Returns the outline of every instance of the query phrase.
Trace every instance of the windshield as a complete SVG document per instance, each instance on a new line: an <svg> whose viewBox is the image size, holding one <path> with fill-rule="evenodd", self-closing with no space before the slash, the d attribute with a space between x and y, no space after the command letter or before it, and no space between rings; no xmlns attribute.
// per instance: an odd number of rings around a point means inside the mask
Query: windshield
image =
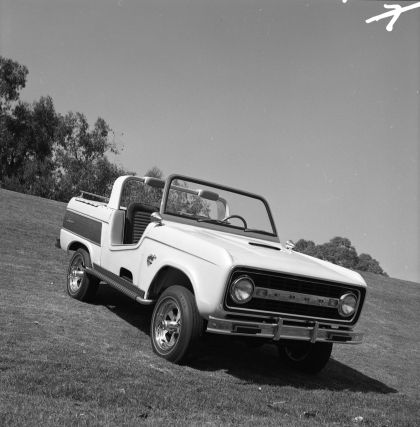
<svg viewBox="0 0 420 427"><path fill-rule="evenodd" d="M163 207L163 213L171 215L179 219L191 221L201 226L220 229L222 231L238 233L254 233L272 236L277 236L269 208L264 199L252 194L206 182L183 177L173 177L170 181Z"/></svg>

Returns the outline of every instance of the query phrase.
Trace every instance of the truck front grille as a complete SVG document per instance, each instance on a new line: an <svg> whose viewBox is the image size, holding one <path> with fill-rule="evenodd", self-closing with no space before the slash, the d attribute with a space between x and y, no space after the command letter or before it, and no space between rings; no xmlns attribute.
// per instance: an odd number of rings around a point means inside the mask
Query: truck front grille
<svg viewBox="0 0 420 427"><path fill-rule="evenodd" d="M322 321L329 320L335 323L354 324L359 316L365 295L365 289L361 287L311 278L255 269L243 268L237 268L232 273L229 279L225 299L225 308L230 311L260 314L279 315L283 317ZM342 318L336 306L323 306L310 303L303 303L265 298L260 298L254 291L254 297L248 302L244 304L238 304L231 298L229 290L231 284L242 275L248 275L254 282L256 289L270 289L281 291L282 295L286 295L289 291L291 295L302 294L318 297L322 300L338 299L345 293L354 293L358 298L358 306L354 315L349 318Z"/></svg>

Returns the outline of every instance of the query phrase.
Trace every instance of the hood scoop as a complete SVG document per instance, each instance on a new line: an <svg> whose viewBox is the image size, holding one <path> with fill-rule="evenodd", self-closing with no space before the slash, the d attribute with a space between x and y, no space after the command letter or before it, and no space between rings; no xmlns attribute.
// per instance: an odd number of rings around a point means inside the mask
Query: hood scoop
<svg viewBox="0 0 420 427"><path fill-rule="evenodd" d="M254 246L261 247L274 250L280 251L280 248L273 246L259 243L253 242L249 242L250 245Z"/></svg>

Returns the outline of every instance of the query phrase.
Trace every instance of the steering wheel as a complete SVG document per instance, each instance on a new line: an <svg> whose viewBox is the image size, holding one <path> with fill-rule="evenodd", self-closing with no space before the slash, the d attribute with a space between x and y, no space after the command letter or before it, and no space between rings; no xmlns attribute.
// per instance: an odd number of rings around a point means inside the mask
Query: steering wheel
<svg viewBox="0 0 420 427"><path fill-rule="evenodd" d="M245 230L246 229L248 228L246 220L241 216L239 215L231 215L226 217L221 221L224 222L225 222L229 220L230 219L236 218L241 220L243 222Z"/></svg>

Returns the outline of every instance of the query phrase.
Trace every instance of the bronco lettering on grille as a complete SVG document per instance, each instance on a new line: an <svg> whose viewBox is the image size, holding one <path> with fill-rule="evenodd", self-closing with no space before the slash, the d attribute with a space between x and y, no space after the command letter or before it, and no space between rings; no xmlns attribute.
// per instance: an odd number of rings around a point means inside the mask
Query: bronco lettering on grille
<svg viewBox="0 0 420 427"><path fill-rule="evenodd" d="M261 288L256 288L253 296L256 298L291 302L299 304L312 305L316 306L329 307L337 307L339 300L336 298L331 298L314 295L293 292L277 290L278 289Z"/></svg>

